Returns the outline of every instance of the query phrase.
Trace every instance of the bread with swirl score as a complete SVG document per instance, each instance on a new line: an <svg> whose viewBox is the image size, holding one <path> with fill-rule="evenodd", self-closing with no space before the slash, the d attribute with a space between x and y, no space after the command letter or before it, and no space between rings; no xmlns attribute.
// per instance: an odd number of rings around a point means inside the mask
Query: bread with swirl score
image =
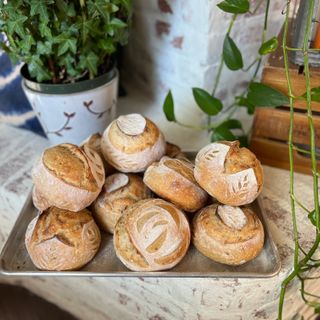
<svg viewBox="0 0 320 320"><path fill-rule="evenodd" d="M83 149L73 144L65 143L51 147L45 150L35 165L32 171L32 177L34 185L33 197L34 205L41 211L53 206L63 209L73 211L79 211L89 206L97 197L100 193L105 180L105 172L102 160L98 154L92 149L86 146Z"/></svg>
<svg viewBox="0 0 320 320"><path fill-rule="evenodd" d="M121 172L128 173L135 173L145 171L147 167L155 161L157 161L165 154L166 148L166 143L163 134L153 122L139 114L127 114L119 117L108 126L103 135L101 142L101 148L104 158L114 167Z"/></svg>
<svg viewBox="0 0 320 320"><path fill-rule="evenodd" d="M142 200L129 207L119 220L115 228L114 237L114 247L117 256L128 269L135 271L157 271L171 269L181 261L187 252L190 242L190 229L189 224L183 212L172 204L161 199L149 199Z"/></svg>

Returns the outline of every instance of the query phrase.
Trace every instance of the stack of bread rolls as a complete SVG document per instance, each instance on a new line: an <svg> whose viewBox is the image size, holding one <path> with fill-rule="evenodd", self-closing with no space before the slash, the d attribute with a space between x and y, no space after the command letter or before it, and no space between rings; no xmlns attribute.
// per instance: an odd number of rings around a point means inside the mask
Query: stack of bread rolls
<svg viewBox="0 0 320 320"><path fill-rule="evenodd" d="M121 262L129 269L135 271L160 271L172 268L180 262L187 252L191 242L201 253L214 261L229 265L240 265L255 258L261 252L264 242L264 229L257 215L247 205L254 201L262 190L263 174L261 165L252 152L239 146L237 141L212 143L200 150L193 164L179 147L165 141L164 135L152 121L139 114L130 114L119 117L110 124L102 135L96 134L90 137L79 146L67 143L58 145L45 150L33 169L33 201L40 214L30 222L26 235L25 242L29 254L36 267L43 270L77 270L92 260L99 249L101 238L100 230L112 234L115 253Z"/></svg>

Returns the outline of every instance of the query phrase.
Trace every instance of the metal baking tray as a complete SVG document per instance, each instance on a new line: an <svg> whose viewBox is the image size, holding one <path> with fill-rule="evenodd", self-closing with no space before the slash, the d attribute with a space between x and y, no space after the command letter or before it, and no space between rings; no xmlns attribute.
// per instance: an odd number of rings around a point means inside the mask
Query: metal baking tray
<svg viewBox="0 0 320 320"><path fill-rule="evenodd" d="M102 243L99 251L93 260L85 266L80 271L41 271L36 268L29 257L24 242L25 232L30 221L37 215L37 211L33 205L30 193L26 202L2 251L0 258L0 274L11 276L65 276L98 277L183 277L199 277L208 278L212 277L231 278L266 278L275 276L280 270L281 264L278 252L265 219L265 215L260 198L251 204L252 209L257 213L263 224L265 229L265 242L264 247L260 255L253 260L241 266L233 267L214 262L197 251L195 247L191 245L185 257L177 266L170 270L159 272L134 272L127 269L116 256L113 247L112 235L102 233Z"/></svg>

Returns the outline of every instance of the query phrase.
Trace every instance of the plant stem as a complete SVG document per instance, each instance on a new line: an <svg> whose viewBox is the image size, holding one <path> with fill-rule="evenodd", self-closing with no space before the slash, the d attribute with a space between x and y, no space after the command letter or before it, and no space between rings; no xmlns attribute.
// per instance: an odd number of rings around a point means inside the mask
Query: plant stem
<svg viewBox="0 0 320 320"><path fill-rule="evenodd" d="M219 65L218 69L214 82L214 87L212 92L212 96L215 96L216 92L217 89L220 81L222 70L224 63L223 54L221 54L220 62ZM234 14L232 17L231 21L230 21L227 33L227 35L229 35L231 31L237 16L237 14Z"/></svg>
<svg viewBox="0 0 320 320"><path fill-rule="evenodd" d="M285 23L284 27L283 44L283 51L285 72L288 85L289 100L290 106L290 117L289 140L289 151L290 173L290 192L291 210L293 226L295 247L294 262L294 267L297 268L298 258L298 232L297 227L295 207L294 194L294 173L293 150L293 137L294 117L293 94L292 85L290 76L289 71L289 64L288 53L286 49L286 45L288 36L289 21L290 1L287 2Z"/></svg>
<svg viewBox="0 0 320 320"><path fill-rule="evenodd" d="M311 26L314 8L315 0L309 0L309 6L307 22L303 45L304 61L304 68L306 84L307 112L309 124L310 132L310 142L311 156L312 168L313 172L317 172L316 144L315 146L315 132L312 112L311 103L311 86L310 79L309 58L308 54L310 34L311 34ZM318 183L318 176L313 173L313 189L314 203L316 215L316 219L317 235L320 231L320 215L319 206Z"/></svg>

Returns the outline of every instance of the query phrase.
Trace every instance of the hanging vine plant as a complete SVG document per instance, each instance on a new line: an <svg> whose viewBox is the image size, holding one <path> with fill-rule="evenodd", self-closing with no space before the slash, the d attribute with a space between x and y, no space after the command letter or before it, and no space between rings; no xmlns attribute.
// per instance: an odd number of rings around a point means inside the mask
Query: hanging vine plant
<svg viewBox="0 0 320 320"><path fill-rule="evenodd" d="M257 57L245 68L242 54L231 34L234 24L238 16L245 14L255 14L263 2L261 0L253 10L250 9L250 4L248 0L224 0L217 5L222 11L232 14L228 29L224 39L221 56L212 91L212 93L200 88L192 88L193 97L197 105L208 117L207 125L203 126L196 126L180 122L176 116L174 108L174 99L171 91L168 92L163 105L163 110L168 121L177 123L178 125L199 130L209 130L211 137L211 141L226 140L233 140L238 139L244 147L247 145L247 134L244 130L241 122L233 117L240 106L246 108L248 114L253 114L256 107L275 107L289 104L288 98L282 93L266 85L257 82L257 75L260 69L263 56L273 52L278 48L278 41L276 37L266 40L266 34L268 23L268 19L270 0L266 1L263 30L261 37L261 44L257 53ZM254 66L254 72L245 90L238 96L234 97L234 101L229 106L224 106L223 102L216 96L224 66L233 71L241 70L248 73ZM217 116L221 117L223 114L223 120L218 122L216 120Z"/></svg>
<svg viewBox="0 0 320 320"><path fill-rule="evenodd" d="M248 0L224 0L217 5L221 10L233 14L224 40L220 62L216 75L212 92L208 92L200 88L192 88L193 96L197 105L208 117L207 125L199 126L183 123L179 121L175 113L173 96L171 91L168 92L163 105L163 110L168 121L176 123L181 126L198 130L209 130L211 137L211 141L239 139L242 145L247 145L247 135L244 131L241 122L233 117L240 106L246 108L248 114L254 114L255 108L264 107L274 107L286 105L290 105L290 126L288 140L290 167L290 192L291 215L293 227L294 253L293 270L283 282L280 289L278 313L278 320L283 319L283 310L285 299L285 294L289 284L296 279L300 281L300 290L303 301L314 309L314 315L320 315L320 295L309 292L305 289L306 282L320 279L320 276L310 276L309 272L320 267L320 259L315 255L319 252L320 240L320 223L319 186L318 180L320 175L317 168L317 160L320 155L317 152L315 140L315 129L311 102L320 102L320 87L311 88L309 61L309 52L320 51L319 49L310 49L310 44L312 19L316 0L309 0L307 23L304 35L303 48L293 48L288 46L289 17L291 0L286 1L284 13L285 18L284 27L284 34L282 44L284 64L288 87L288 91L286 95L264 84L257 82L257 75L261 66L263 56L275 51L279 45L276 37L266 40L270 0L266 0L263 31L261 37L261 45L257 53L257 57L245 69L242 54L236 43L232 38L232 28L238 16L244 14L254 14L263 1L259 2L256 8L250 10L250 4ZM295 193L295 182L293 153L296 149L310 156L313 181L312 185L314 206L311 210L307 208ZM242 70L246 72L255 67L253 74L247 86L241 95L234 97L234 101L229 106L224 106L223 102L215 96L219 85L222 71L224 66L233 71ZM294 100L306 100L310 134L310 150L299 149L293 142L294 116ZM300 96L294 96L290 77L288 51L302 51L304 59L304 72L306 87L306 92ZM297 222L296 211L297 206L301 208L308 217L314 229L315 237L309 250L303 248L299 241L299 226ZM216 121L218 115L223 117L222 121Z"/></svg>

